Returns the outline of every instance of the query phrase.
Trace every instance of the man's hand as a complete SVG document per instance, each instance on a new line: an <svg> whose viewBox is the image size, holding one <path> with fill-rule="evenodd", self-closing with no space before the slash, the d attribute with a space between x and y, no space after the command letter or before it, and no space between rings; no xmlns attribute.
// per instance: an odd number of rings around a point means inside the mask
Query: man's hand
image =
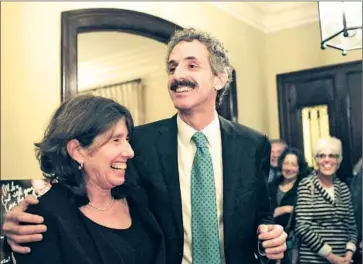
<svg viewBox="0 0 363 264"><path fill-rule="evenodd" d="M42 233L46 231L46 226L41 224L44 220L41 216L30 214L25 212L29 205L37 204L39 202L35 196L29 195L19 205L15 207L6 215L5 220L3 225L3 229L7 238L8 243L14 252L25 254L30 252L30 248L20 246L21 243L34 242L42 240ZM32 225L20 225L20 222L24 223L28 223Z"/></svg>
<svg viewBox="0 0 363 264"><path fill-rule="evenodd" d="M261 242L262 240L262 245L265 251L266 257L270 259L274 259L276 260L281 259L284 257L284 253L286 249L286 241L287 235L284 231L281 225L260 225L258 228L258 238Z"/></svg>

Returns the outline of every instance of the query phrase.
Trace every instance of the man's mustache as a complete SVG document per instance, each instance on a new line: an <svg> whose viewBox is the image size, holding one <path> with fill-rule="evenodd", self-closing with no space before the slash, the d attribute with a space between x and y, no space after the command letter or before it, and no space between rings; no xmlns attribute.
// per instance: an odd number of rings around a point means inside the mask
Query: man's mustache
<svg viewBox="0 0 363 264"><path fill-rule="evenodd" d="M175 90L179 87L189 87L194 89L197 85L198 84L194 82L189 80L173 80L170 85L170 89L173 91L177 91Z"/></svg>

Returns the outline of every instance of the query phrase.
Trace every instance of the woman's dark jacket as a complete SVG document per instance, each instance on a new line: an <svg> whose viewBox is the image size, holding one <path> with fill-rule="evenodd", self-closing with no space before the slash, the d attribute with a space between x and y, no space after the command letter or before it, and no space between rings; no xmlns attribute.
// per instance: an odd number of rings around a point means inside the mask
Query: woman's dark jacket
<svg viewBox="0 0 363 264"><path fill-rule="evenodd" d="M27 212L40 215L44 217L44 223L47 227L47 231L43 233L44 239L39 242L30 243L31 253L27 255L16 254L17 263L40 264L114 264L114 260L107 259L107 254L100 254L99 245L100 238L95 236L88 228L88 226L85 222L85 218L77 207L70 201L67 189L59 184L54 184L49 192L40 197L39 204L29 207ZM149 231L153 239L154 245L157 249L155 260L154 264L165 264L165 250L164 239L161 230L154 217L148 209L147 200L145 193L141 188L135 187L131 195L127 197L128 205L134 209L145 228Z"/></svg>

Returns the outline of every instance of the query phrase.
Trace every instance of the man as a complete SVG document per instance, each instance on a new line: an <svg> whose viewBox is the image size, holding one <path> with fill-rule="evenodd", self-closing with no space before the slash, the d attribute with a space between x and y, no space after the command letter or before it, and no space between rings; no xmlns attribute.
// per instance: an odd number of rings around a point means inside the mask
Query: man
<svg viewBox="0 0 363 264"><path fill-rule="evenodd" d="M219 41L208 34L191 29L187 29L175 33L169 43L167 56L168 86L171 98L178 114L174 117L135 128L131 143L136 155L128 169L129 175L138 175L139 182L148 195L150 208L156 217L165 235L167 264L222 264L258 263L255 254L262 260L264 255L270 259L281 259L286 248L286 235L281 226L273 225L266 180L269 167L270 144L266 137L244 126L226 120L216 114L216 103L220 101L231 78L231 68L227 52ZM41 223L42 219L22 213L28 204L24 203L8 215L4 228L7 232L12 250L25 251L18 243L40 239L39 231L44 232L45 227L40 225L18 228L18 221ZM262 247L258 247L258 238L262 242ZM30 198L27 203L32 203Z"/></svg>
<svg viewBox="0 0 363 264"><path fill-rule="evenodd" d="M273 139L275 140L270 140L271 147L270 164L270 169L268 179L268 183L270 183L276 179L280 177L280 171L278 167L278 161L280 156L285 149L286 149L287 145L284 140L278 139Z"/></svg>

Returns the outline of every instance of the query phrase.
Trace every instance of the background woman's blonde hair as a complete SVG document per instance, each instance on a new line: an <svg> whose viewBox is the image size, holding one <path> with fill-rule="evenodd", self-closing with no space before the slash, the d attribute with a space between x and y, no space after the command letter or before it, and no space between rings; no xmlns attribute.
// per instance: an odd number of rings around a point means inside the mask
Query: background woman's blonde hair
<svg viewBox="0 0 363 264"><path fill-rule="evenodd" d="M321 138L316 142L314 150L314 157L315 157L320 153L324 151L329 151L333 154L339 154L338 161L339 166L343 158L342 151L342 141L335 137L328 137L326 138Z"/></svg>

